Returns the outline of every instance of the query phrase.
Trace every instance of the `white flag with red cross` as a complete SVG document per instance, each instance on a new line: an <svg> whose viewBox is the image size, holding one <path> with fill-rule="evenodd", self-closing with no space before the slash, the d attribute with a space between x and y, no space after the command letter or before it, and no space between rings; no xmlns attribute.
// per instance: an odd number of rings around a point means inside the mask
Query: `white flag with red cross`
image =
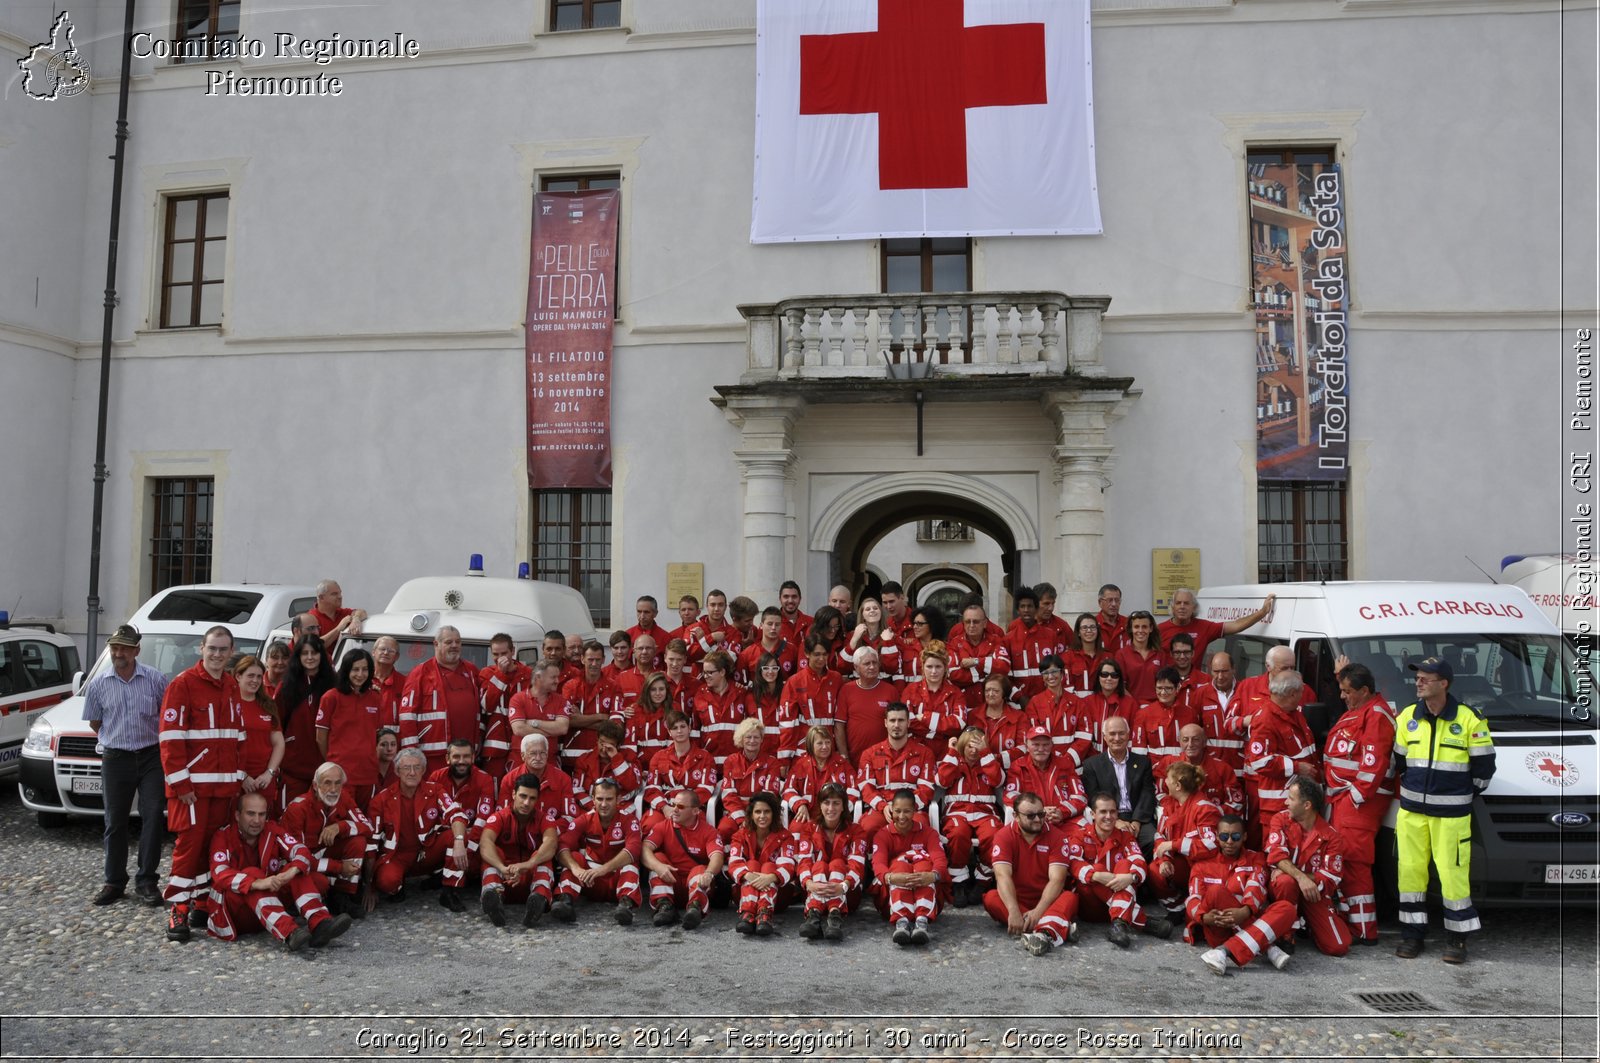
<svg viewBox="0 0 1600 1063"><path fill-rule="evenodd" d="M890 237L1097 234L1102 232L1095 175L1088 0L758 0L756 154L751 240L757 243Z"/></svg>

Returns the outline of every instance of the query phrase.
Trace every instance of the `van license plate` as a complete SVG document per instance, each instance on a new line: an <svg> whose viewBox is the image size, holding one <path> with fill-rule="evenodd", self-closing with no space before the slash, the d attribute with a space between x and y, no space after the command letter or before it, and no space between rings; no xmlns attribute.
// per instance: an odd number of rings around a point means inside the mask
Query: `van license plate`
<svg viewBox="0 0 1600 1063"><path fill-rule="evenodd" d="M101 777L74 777L72 781L72 792L78 794L94 794L98 795L103 793L103 783Z"/></svg>
<svg viewBox="0 0 1600 1063"><path fill-rule="evenodd" d="M1600 883L1600 865L1546 865L1544 880L1546 884L1555 884Z"/></svg>

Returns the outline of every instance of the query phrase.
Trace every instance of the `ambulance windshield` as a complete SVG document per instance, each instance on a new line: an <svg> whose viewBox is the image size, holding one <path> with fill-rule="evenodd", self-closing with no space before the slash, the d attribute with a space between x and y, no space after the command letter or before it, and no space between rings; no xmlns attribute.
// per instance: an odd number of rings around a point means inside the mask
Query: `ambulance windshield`
<svg viewBox="0 0 1600 1063"><path fill-rule="evenodd" d="M1343 639L1340 648L1352 663L1363 663L1373 670L1380 692L1397 710L1417 701L1410 664L1436 655L1449 663L1454 673L1449 692L1497 725L1514 730L1541 729L1556 725L1594 729L1596 725L1594 682L1588 669L1562 637L1552 635L1492 634L1434 635Z"/></svg>

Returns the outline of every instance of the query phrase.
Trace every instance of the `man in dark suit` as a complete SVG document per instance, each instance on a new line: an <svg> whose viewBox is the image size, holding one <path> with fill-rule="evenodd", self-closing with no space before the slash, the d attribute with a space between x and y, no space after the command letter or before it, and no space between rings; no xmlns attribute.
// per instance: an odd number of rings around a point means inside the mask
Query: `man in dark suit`
<svg viewBox="0 0 1600 1063"><path fill-rule="evenodd" d="M1131 725L1125 717L1107 716L1101 728L1105 751L1087 759L1080 773L1086 793L1107 792L1118 796L1117 828L1136 836L1147 855L1153 843L1156 806L1152 764L1147 756L1131 752Z"/></svg>

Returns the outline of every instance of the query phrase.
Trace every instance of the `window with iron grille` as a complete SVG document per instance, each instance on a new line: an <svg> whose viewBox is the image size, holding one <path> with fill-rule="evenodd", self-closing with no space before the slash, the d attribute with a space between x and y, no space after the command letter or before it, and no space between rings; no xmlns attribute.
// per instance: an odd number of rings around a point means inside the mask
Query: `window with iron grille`
<svg viewBox="0 0 1600 1063"><path fill-rule="evenodd" d="M974 542L975 538L972 527L960 521L949 519L925 519L917 522L916 538L918 542Z"/></svg>
<svg viewBox="0 0 1600 1063"><path fill-rule="evenodd" d="M597 628L608 628L611 588L612 496L610 490L542 490L533 492L532 565L534 578L571 586L580 591L587 601Z"/></svg>
<svg viewBox="0 0 1600 1063"><path fill-rule="evenodd" d="M226 191L168 197L165 202L164 243L159 322L161 328L181 328L221 324L222 313L229 203L229 195Z"/></svg>
<svg viewBox="0 0 1600 1063"><path fill-rule="evenodd" d="M214 480L210 477L152 479L153 520L150 542L151 581L150 590L152 594L173 586L210 582L211 575L214 499Z"/></svg>
<svg viewBox="0 0 1600 1063"><path fill-rule="evenodd" d="M1258 581L1265 582L1348 579L1347 493L1344 483L1316 481L1265 481L1258 483Z"/></svg>
<svg viewBox="0 0 1600 1063"><path fill-rule="evenodd" d="M181 43L174 50L174 62L192 62L220 56L232 58L238 40L241 0L179 0L174 38Z"/></svg>
<svg viewBox="0 0 1600 1063"><path fill-rule="evenodd" d="M620 27L621 0L551 0L550 29L556 31Z"/></svg>

